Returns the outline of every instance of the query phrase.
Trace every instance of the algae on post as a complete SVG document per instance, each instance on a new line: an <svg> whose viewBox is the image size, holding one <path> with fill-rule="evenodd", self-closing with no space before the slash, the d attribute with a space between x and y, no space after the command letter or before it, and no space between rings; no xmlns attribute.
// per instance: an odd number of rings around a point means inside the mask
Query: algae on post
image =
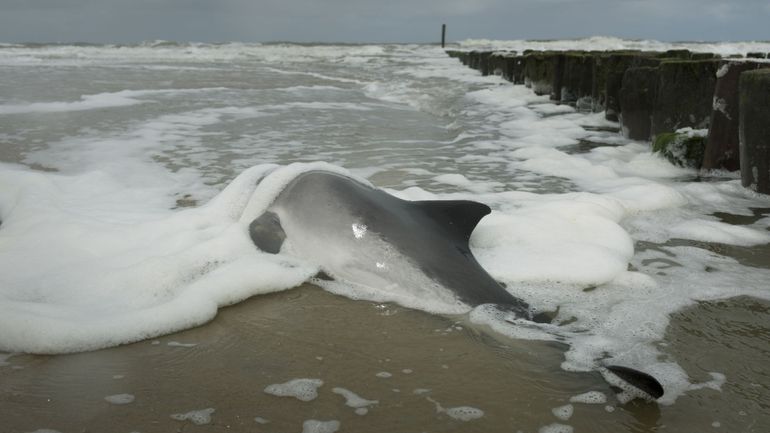
<svg viewBox="0 0 770 433"><path fill-rule="evenodd" d="M700 169L703 161L706 143L707 138L705 134L697 133L697 130L688 132L681 132L680 131L669 133L661 133L655 136L652 147L653 152L661 154L673 164L685 167Z"/></svg>

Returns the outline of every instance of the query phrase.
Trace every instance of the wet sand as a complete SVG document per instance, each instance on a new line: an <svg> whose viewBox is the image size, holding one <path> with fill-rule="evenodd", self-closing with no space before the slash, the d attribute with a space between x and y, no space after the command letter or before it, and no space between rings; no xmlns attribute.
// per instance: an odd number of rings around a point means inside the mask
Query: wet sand
<svg viewBox="0 0 770 433"><path fill-rule="evenodd" d="M94 352L53 356L15 355L0 368L0 417L3 433L31 432L45 428L62 432L171 432L220 431L253 432L301 432L304 420L339 420L341 432L534 432L555 422L572 426L576 432L720 431L765 432L770 424L770 400L768 396L768 303L746 298L703 305L678 314L671 325L666 349L696 380L709 380L708 371L723 372L728 378L721 392L706 388L688 393L671 406L637 403L619 407L607 384L595 373L568 373L559 368L564 348L555 343L503 340L469 328L451 319L391 305L349 300L307 285L290 291L257 297L220 311L216 319L204 326L156 339ZM310 402L264 394L264 387L296 378L323 379L318 398ZM609 397L605 405L574 403L574 416L561 422L550 410L569 403L570 397L589 391L601 391ZM331 391L336 387L345 388L366 399L379 401L364 415L357 415L342 396ZM469 421L457 420L438 410L435 401L443 408L468 406L483 410L483 417ZM214 408L210 424L200 425L172 419L170 415L208 408ZM105 396L132 394L135 401L121 405L106 402ZM264 425L255 421L256 416L270 421ZM730 344L742 345L740 351L731 350ZM385 371L392 377L377 377Z"/></svg>

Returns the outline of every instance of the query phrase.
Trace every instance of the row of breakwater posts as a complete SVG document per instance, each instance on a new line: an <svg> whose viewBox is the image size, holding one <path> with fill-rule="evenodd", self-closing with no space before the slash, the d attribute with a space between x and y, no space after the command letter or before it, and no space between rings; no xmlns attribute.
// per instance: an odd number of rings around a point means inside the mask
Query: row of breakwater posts
<svg viewBox="0 0 770 433"><path fill-rule="evenodd" d="M631 139L650 141L654 152L659 152L676 164L706 170L718 169L741 172L742 185L770 195L770 54L759 53L723 58L715 54L676 50L661 52L633 51L539 51L527 50L522 53L507 51L476 51L446 50L447 54L484 75L498 75L515 84L525 85L539 95L549 95L551 100L575 106L580 111L604 112L606 119L619 122L623 136Z"/></svg>

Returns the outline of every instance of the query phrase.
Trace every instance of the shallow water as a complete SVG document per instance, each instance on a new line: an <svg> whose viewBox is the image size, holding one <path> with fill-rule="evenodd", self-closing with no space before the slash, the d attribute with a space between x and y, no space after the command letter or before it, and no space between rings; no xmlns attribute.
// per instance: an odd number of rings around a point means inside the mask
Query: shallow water
<svg viewBox="0 0 770 433"><path fill-rule="evenodd" d="M536 431L557 422L578 431L765 431L767 427L768 284L770 273L770 198L742 189L734 173L700 174L650 155L646 144L623 139L600 114L581 113L493 77L481 77L432 46L350 46L151 44L132 46L1 46L0 55L0 352L0 417L13 432L39 429L155 431L190 428L300 431L305 420L340 421L340 431ZM540 310L557 312L554 325L514 324L481 308L457 316L432 314L391 304L392 294L380 287L363 295L350 286L313 280L341 297L309 285L290 290L324 269L284 251L278 257L259 253L249 241L246 226L293 175L314 167L345 171L405 199L476 199L493 207L470 239L479 262L512 293ZM666 390L660 406L634 403L621 408L595 368L605 362L638 368L660 379ZM322 379L318 398L308 403L263 394L264 387L298 378ZM377 402L358 416L335 386ZM572 396L599 390L609 401L605 404L569 403ZM201 428L170 417L200 410L192 418L212 421ZM409 304L430 311L447 311L438 299ZM722 44L718 52L742 52L751 44ZM616 47L617 40L593 39L588 48ZM569 404L575 414L559 419L551 410ZM53 356L20 354L77 352L109 347L98 351ZM287 165L318 160L332 165Z"/></svg>

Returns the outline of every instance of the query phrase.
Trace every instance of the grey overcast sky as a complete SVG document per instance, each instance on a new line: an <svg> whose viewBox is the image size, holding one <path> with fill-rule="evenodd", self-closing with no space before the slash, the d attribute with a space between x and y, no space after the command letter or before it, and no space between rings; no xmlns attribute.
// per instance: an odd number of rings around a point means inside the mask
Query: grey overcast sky
<svg viewBox="0 0 770 433"><path fill-rule="evenodd" d="M574 38L598 35L669 41L770 40L770 0L0 0L0 42L134 42L159 39L181 41L219 42L228 41L365 42L431 42L439 39L441 23L448 24L448 39L452 41L468 39L541 39Z"/></svg>

